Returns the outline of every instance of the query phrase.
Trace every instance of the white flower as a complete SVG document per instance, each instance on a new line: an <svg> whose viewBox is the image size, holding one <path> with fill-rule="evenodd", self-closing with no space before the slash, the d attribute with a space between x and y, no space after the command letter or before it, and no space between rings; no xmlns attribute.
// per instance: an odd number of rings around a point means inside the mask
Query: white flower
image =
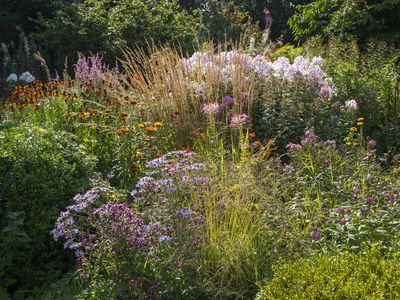
<svg viewBox="0 0 400 300"><path fill-rule="evenodd" d="M345 102L345 107L351 110L357 110L358 108L358 106L356 100L352 99L353 100L349 100Z"/></svg>
<svg viewBox="0 0 400 300"><path fill-rule="evenodd" d="M12 81L17 82L18 80L18 78L16 74L13 73L9 75L6 80L7 82Z"/></svg>
<svg viewBox="0 0 400 300"><path fill-rule="evenodd" d="M312 62L317 65L321 66L323 62L323 59L319 56L317 56L313 58Z"/></svg>
<svg viewBox="0 0 400 300"><path fill-rule="evenodd" d="M35 79L35 77L27 71L28 72L24 72L19 78L21 81L25 81L26 83L30 83L34 81Z"/></svg>

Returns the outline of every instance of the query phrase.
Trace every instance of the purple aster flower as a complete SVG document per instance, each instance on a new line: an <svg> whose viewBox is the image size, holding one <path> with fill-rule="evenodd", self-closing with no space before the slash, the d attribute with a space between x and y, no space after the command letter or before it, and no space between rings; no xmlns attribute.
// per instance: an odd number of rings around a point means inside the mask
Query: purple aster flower
<svg viewBox="0 0 400 300"><path fill-rule="evenodd" d="M172 237L164 235L162 235L161 237L160 235L159 241L161 242L168 243L172 241Z"/></svg>
<svg viewBox="0 0 400 300"><path fill-rule="evenodd" d="M294 172L294 167L288 164L285 164L283 167L283 172L288 173L292 172L293 170Z"/></svg>
<svg viewBox="0 0 400 300"><path fill-rule="evenodd" d="M341 225L345 225L346 223L346 222L345 218L342 218L340 222Z"/></svg>
<svg viewBox="0 0 400 300"><path fill-rule="evenodd" d="M301 145L292 143L288 143L285 148L289 151L297 149L301 149L302 147Z"/></svg>
<svg viewBox="0 0 400 300"><path fill-rule="evenodd" d="M339 215L340 214L343 212L343 208L339 207L336 209L336 211Z"/></svg>
<svg viewBox="0 0 400 300"><path fill-rule="evenodd" d="M387 213L383 210L382 209L379 213L379 214L381 217L385 215Z"/></svg>
<svg viewBox="0 0 400 300"><path fill-rule="evenodd" d="M364 197L364 202L370 204L375 204L376 202L376 197L373 195L365 198Z"/></svg>
<svg viewBox="0 0 400 300"><path fill-rule="evenodd" d="M179 216L185 219L190 219L191 216L193 212L192 211L190 208L185 207L181 209L178 213Z"/></svg>
<svg viewBox="0 0 400 300"><path fill-rule="evenodd" d="M360 211L363 215L367 215L369 213L369 209L365 207L362 207L360 210Z"/></svg>
<svg viewBox="0 0 400 300"><path fill-rule="evenodd" d="M396 204L397 195L396 194L388 193L390 192L385 192L384 194L387 198L389 202L389 204L393 205Z"/></svg>

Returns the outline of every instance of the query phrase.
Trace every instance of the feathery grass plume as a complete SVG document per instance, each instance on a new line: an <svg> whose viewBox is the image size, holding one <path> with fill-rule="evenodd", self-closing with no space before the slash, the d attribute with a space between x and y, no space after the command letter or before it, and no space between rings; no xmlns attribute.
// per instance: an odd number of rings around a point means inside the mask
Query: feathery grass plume
<svg viewBox="0 0 400 300"><path fill-rule="evenodd" d="M218 101L222 102L223 96L230 95L235 100L232 106L232 111L243 113L249 113L252 105L253 78L254 74L250 69L251 57L243 53L241 46L236 46L228 52L227 46L219 45L215 47L210 42L202 52L196 52L189 59L184 58L181 50L177 47L158 47L149 42L147 49L134 48L124 50L124 58L122 62L127 74L125 82L126 87L121 92L126 95L136 95L143 103L146 109L154 120L168 120L177 127L179 141L184 144L188 141L189 134L193 129L193 124L206 127L206 121L202 110L203 104L212 103ZM226 115L220 114L221 120L225 120Z"/></svg>

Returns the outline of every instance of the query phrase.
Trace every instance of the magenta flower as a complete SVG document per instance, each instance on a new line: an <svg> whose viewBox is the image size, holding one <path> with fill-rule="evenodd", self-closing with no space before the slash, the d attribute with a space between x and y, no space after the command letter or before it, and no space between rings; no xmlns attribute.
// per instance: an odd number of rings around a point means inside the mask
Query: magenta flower
<svg viewBox="0 0 400 300"><path fill-rule="evenodd" d="M345 218L342 218L340 222L341 225L345 225L346 223L346 222Z"/></svg>
<svg viewBox="0 0 400 300"><path fill-rule="evenodd" d="M296 149L301 149L302 147L301 145L292 143L289 142L286 146L286 149L289 151Z"/></svg>
<svg viewBox="0 0 400 300"><path fill-rule="evenodd" d="M245 114L233 114L230 121L230 125L233 127L237 127L245 124L250 120L249 116Z"/></svg>
<svg viewBox="0 0 400 300"><path fill-rule="evenodd" d="M211 115L215 115L219 112L221 107L219 103L217 102L213 102L215 103L203 104L202 109L204 113L207 117Z"/></svg>
<svg viewBox="0 0 400 300"><path fill-rule="evenodd" d="M319 239L319 235L317 231L314 230L310 232L310 236L313 240L317 240Z"/></svg>

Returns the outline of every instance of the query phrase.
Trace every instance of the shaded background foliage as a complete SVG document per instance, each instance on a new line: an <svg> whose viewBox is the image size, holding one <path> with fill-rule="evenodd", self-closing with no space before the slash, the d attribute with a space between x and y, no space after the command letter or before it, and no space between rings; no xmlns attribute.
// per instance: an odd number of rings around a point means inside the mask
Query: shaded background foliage
<svg viewBox="0 0 400 300"><path fill-rule="evenodd" d="M136 45L143 47L150 38L157 43L179 43L185 51L191 52L196 44L200 44L210 38L216 41L226 40L230 42L237 42L242 34L262 30L265 25L264 8L268 9L273 20L270 37L274 39L279 39L286 43L298 42L302 43L312 36L320 35L327 41L332 35L347 39L356 38L362 43L372 37L398 44L400 37L399 33L400 1L344 0L337 1L317 0L279 0L225 0L221 1L211 0L167 0L157 1L151 0L141 1L57 0L46 1L42 0L2 0L0 8L0 42L5 42L13 53L18 49L20 31L16 26L20 28L30 40L34 50L40 50L51 66L62 70L65 58L75 59L78 51L88 55L90 51L105 54L105 59L111 63L115 62L115 56L121 56L121 47Z"/></svg>

